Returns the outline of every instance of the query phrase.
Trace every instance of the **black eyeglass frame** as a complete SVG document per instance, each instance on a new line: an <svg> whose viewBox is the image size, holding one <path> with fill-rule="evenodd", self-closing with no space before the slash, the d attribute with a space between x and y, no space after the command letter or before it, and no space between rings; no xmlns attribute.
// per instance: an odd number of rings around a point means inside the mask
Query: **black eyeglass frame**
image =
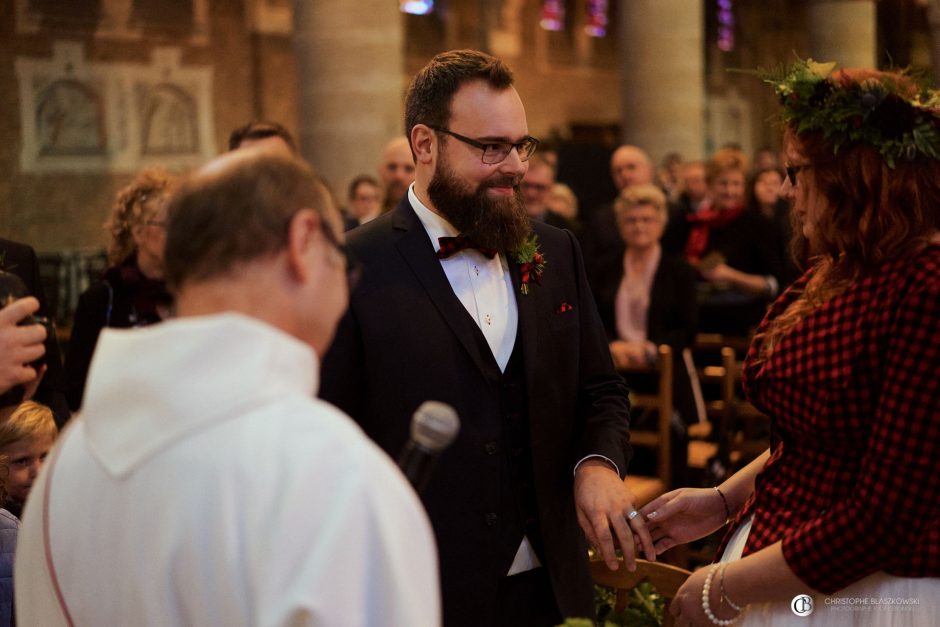
<svg viewBox="0 0 940 627"><path fill-rule="evenodd" d="M341 254L344 259L349 292L352 292L361 277L363 265L348 248L345 244L340 243L332 227L325 219L321 217L321 229L326 240L332 246Z"/></svg>
<svg viewBox="0 0 940 627"><path fill-rule="evenodd" d="M795 187L797 184L797 174L801 171L808 168L812 168L814 164L808 163L803 164L789 165L785 166L786 177L790 182L791 186Z"/></svg>
<svg viewBox="0 0 940 627"><path fill-rule="evenodd" d="M540 143L536 137L526 136L519 142L484 142L464 136L447 129L428 125L432 130L449 135L469 145L482 150L481 161L487 165L496 165L503 162L509 155L514 147L519 155L520 161L525 162L534 154ZM502 150L506 150L504 154L496 160L487 160L487 154L501 154Z"/></svg>

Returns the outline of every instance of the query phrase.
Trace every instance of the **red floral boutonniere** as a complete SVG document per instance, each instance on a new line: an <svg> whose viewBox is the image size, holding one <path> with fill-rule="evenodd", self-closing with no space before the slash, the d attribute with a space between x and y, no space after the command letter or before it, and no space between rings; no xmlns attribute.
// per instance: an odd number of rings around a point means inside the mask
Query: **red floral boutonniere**
<svg viewBox="0 0 940 627"><path fill-rule="evenodd" d="M519 264L521 291L523 295L528 295L529 283L533 281L537 284L540 284L542 274L546 264L546 259L539 249L538 236L533 233L514 253L514 260Z"/></svg>

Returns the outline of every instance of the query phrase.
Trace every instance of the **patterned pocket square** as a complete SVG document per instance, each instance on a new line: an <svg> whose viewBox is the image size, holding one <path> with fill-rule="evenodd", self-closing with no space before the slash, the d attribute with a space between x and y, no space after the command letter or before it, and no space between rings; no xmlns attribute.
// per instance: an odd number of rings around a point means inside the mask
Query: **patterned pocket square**
<svg viewBox="0 0 940 627"><path fill-rule="evenodd" d="M572 305L567 302L563 302L555 309L555 313L558 314L565 313L574 309Z"/></svg>

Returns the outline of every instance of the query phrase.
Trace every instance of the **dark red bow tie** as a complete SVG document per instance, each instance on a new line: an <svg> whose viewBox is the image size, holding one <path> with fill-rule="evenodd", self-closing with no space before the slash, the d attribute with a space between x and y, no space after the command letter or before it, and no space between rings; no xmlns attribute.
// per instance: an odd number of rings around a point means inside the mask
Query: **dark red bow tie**
<svg viewBox="0 0 940 627"><path fill-rule="evenodd" d="M495 248L490 248L479 246L475 242L465 235L462 234L455 237L438 237L440 248L436 255L440 259L446 259L459 252L466 249L475 249L485 256L490 259L494 258L498 252Z"/></svg>

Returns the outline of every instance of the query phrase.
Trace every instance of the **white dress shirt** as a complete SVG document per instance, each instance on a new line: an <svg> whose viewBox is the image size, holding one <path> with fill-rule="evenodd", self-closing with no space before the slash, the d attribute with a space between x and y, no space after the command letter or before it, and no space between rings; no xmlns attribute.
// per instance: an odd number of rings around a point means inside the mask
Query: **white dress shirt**
<svg viewBox="0 0 940 627"><path fill-rule="evenodd" d="M501 252L490 260L477 249L466 249L439 261L455 294L481 330L501 371L505 371L514 346L518 325L518 310L507 260ZM424 206L414 193L413 186L409 189L409 199L428 235L436 253L440 248L438 237L456 237L459 233L446 219Z"/></svg>

